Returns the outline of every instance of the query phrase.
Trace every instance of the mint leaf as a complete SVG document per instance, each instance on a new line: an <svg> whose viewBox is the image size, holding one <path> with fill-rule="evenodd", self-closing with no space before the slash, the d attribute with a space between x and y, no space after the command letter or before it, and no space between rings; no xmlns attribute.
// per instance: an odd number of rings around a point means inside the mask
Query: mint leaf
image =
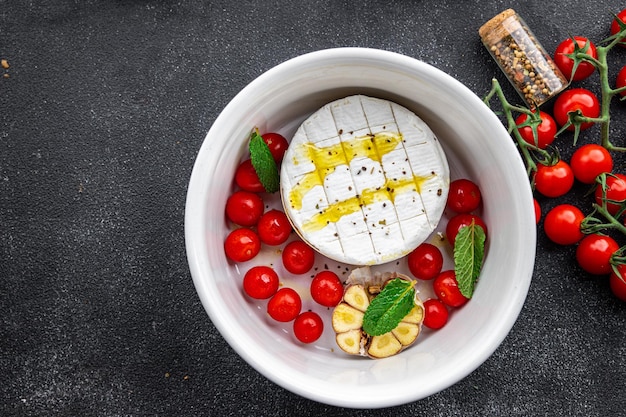
<svg viewBox="0 0 626 417"><path fill-rule="evenodd" d="M455 272L459 290L466 298L471 298L473 294L475 285L481 270L484 254L485 241L486 237L483 228L477 225L472 220L471 224L460 229L455 239L454 246L454 256Z"/></svg>
<svg viewBox="0 0 626 417"><path fill-rule="evenodd" d="M249 146L252 164L258 176L260 181L264 188L269 193L273 193L279 190L279 176L277 164L274 160L269 148L256 129L251 135Z"/></svg>
<svg viewBox="0 0 626 417"><path fill-rule="evenodd" d="M365 312L363 320L363 330L371 336L381 335L394 329L398 324L412 309L414 305L415 289L414 290L415 281L409 281L399 278L395 278L387 283L381 292L375 297L372 300Z"/></svg>

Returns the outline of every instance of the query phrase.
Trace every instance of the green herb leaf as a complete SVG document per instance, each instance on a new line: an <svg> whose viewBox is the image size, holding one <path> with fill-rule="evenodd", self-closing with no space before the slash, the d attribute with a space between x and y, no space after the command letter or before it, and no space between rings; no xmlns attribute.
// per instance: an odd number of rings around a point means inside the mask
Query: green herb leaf
<svg viewBox="0 0 626 417"><path fill-rule="evenodd" d="M414 290L415 281L409 281L399 278L395 278L387 283L383 289L372 301L365 312L363 320L363 330L371 336L381 335L394 329L398 324L412 309L414 305L415 289Z"/></svg>
<svg viewBox="0 0 626 417"><path fill-rule="evenodd" d="M473 294L475 285L481 270L484 256L485 241L486 237L483 228L477 225L472 220L471 224L460 229L455 239L454 246L454 256L455 272L460 292L466 297L471 298Z"/></svg>
<svg viewBox="0 0 626 417"><path fill-rule="evenodd" d="M268 193L273 193L279 190L279 177L278 168L266 143L256 129L251 135L249 146L252 164L257 174L262 185Z"/></svg>

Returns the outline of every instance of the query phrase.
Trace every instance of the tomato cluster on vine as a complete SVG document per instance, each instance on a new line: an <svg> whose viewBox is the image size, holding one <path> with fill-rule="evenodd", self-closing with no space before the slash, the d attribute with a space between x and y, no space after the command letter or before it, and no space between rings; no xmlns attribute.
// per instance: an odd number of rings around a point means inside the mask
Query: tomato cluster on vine
<svg viewBox="0 0 626 417"><path fill-rule="evenodd" d="M626 147L615 146L609 139L610 99L626 97L626 65L612 78L608 75L607 54L614 46L626 47L626 8L610 21L610 36L597 45L585 36L576 36L563 40L557 47L553 56L555 64L570 81L570 85L553 99L552 110L522 108L508 104L497 82L488 98L497 93L507 115L509 130L515 138L527 165L533 190L545 198L552 199L567 195L577 182L590 187L588 200L580 207L570 204L558 204L545 214L543 221L544 232L551 241L559 245L576 245L575 257L578 265L589 274L609 277L611 290L617 298L626 301L626 258L622 255L626 248L618 243L626 234L624 213L626 206L626 175L615 168L612 152L626 152ZM567 162L554 146L556 138L567 132L573 132L573 141L576 146L580 134L598 124L601 138L599 143L589 143L577 146ZM601 96L577 84L596 73L600 79ZM535 197L535 212L538 225L542 215L540 204Z"/></svg>

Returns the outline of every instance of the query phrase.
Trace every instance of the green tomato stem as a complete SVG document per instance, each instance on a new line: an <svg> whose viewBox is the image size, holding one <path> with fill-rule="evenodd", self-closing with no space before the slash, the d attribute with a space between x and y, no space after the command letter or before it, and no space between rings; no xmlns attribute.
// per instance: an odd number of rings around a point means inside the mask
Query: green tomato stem
<svg viewBox="0 0 626 417"><path fill-rule="evenodd" d="M606 208L606 202L605 200L601 206L593 202L593 212L582 221L581 230L584 234L589 234L600 233L608 229L612 229L617 230L626 235L626 226L614 217ZM603 224L599 218L595 215L598 214L600 215L607 221Z"/></svg>
<svg viewBox="0 0 626 417"><path fill-rule="evenodd" d="M506 98L500 84L497 79L493 78L491 91L485 97L483 101L489 106L491 99L496 95L503 109L507 124L509 134L512 134L518 146L527 166L527 174L530 176L537 168L535 160L551 161L555 159L549 152L525 141L521 135L518 127L513 116L514 113L527 114L527 124L532 128L536 144L537 142L537 126L542 122L538 112L534 112L526 107L512 105ZM538 156L533 156L531 152L538 154Z"/></svg>

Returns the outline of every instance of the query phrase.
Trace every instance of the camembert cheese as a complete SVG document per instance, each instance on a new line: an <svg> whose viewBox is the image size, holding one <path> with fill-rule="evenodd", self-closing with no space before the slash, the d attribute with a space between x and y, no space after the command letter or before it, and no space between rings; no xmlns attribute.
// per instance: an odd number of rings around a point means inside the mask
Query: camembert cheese
<svg viewBox="0 0 626 417"><path fill-rule="evenodd" d="M450 181L448 163L439 142L428 126L416 114L393 102L361 95L355 95L329 103L310 116L299 128L294 136L282 162L281 173L281 195L285 211L300 237L325 256L338 261L354 265L373 265L392 261L407 254L425 240L436 228L444 210Z"/></svg>

